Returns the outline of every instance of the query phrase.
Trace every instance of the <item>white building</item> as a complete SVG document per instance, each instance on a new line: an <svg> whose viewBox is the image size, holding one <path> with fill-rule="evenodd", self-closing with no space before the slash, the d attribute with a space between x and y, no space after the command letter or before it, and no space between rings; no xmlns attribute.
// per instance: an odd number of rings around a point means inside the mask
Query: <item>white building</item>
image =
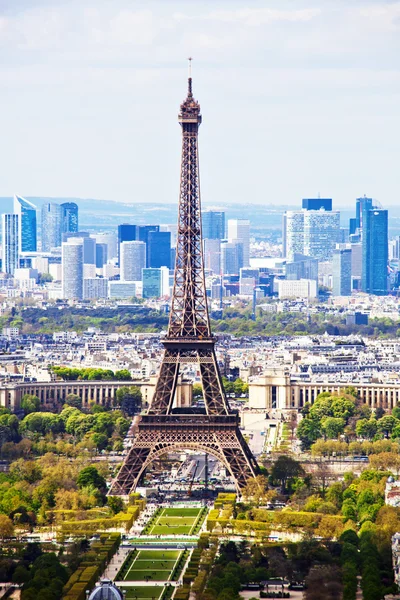
<svg viewBox="0 0 400 600"><path fill-rule="evenodd" d="M304 254L304 211L287 211L285 214L285 218L283 222L284 230L283 234L284 244L283 252L287 259L293 260L295 254Z"/></svg>
<svg viewBox="0 0 400 600"><path fill-rule="evenodd" d="M219 275L221 271L221 243L220 239L203 239L203 245L204 259L205 269L217 275Z"/></svg>
<svg viewBox="0 0 400 600"><path fill-rule="evenodd" d="M83 299L97 299L102 298L104 299L108 297L108 279L104 278L85 278L83 282Z"/></svg>
<svg viewBox="0 0 400 600"><path fill-rule="evenodd" d="M237 242L243 244L243 265L240 265L245 267L249 266L250 262L250 220L228 219L228 240L231 244Z"/></svg>
<svg viewBox="0 0 400 600"><path fill-rule="evenodd" d="M142 277L142 269L146 267L146 244L141 241L125 241L120 244L120 277L121 281L139 281Z"/></svg>
<svg viewBox="0 0 400 600"><path fill-rule="evenodd" d="M339 242L340 226L340 211L308 210L304 212L304 249L303 254L324 261L331 260L337 243Z"/></svg>
<svg viewBox="0 0 400 600"><path fill-rule="evenodd" d="M317 283L315 280L303 279L298 280L278 280L278 289L279 299L290 298L300 298L313 299L317 297Z"/></svg>
<svg viewBox="0 0 400 600"><path fill-rule="evenodd" d="M107 244L107 252L108 260L112 260L117 258L117 254L118 240L116 233L106 232L99 232L101 233L91 234L90 238L91 237L95 239L97 244Z"/></svg>
<svg viewBox="0 0 400 600"><path fill-rule="evenodd" d="M62 297L66 299L82 299L83 295L83 238L77 238L70 237L68 242L62 242Z"/></svg>

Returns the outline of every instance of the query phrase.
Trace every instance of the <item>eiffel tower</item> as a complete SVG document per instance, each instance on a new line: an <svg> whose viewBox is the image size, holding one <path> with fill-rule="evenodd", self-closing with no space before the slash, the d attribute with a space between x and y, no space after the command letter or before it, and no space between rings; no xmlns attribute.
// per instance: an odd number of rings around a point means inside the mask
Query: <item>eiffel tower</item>
<svg viewBox="0 0 400 600"><path fill-rule="evenodd" d="M146 469L155 460L168 452L190 450L211 454L224 465L233 478L238 491L245 486L247 480L258 474L258 466L240 431L238 415L230 409L224 390L214 350L215 340L211 333L206 295L202 243L198 148L198 129L202 120L199 103L193 97L191 72L189 72L187 97L181 105L178 120L182 129L182 148L178 226L173 295L167 335L162 342L165 349L152 403L146 414L142 416L133 444L110 490L109 495L126 495L134 491ZM178 413L173 407L180 365L197 364L201 377L205 408L200 414L192 409L187 409L187 414Z"/></svg>

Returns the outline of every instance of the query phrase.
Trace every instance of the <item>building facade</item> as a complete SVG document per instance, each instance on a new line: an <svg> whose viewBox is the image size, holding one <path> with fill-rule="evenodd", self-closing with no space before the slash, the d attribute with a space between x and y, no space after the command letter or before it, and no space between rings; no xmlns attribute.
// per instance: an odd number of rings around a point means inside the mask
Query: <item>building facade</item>
<svg viewBox="0 0 400 600"><path fill-rule="evenodd" d="M326 211L322 210L316 211L311 210L304 212L304 247L303 254L309 256L316 258L320 261L328 261L332 259L334 250L339 241L340 227L340 211Z"/></svg>
<svg viewBox="0 0 400 600"><path fill-rule="evenodd" d="M146 265L146 246L144 242L136 241L125 241L120 244L120 281L141 281L142 277L142 270Z"/></svg>
<svg viewBox="0 0 400 600"><path fill-rule="evenodd" d="M374 208L370 210L364 210L362 218L363 223L362 236L362 291L372 294L379 295L386 295L388 291L388 211L378 208Z"/></svg>
<svg viewBox="0 0 400 600"><path fill-rule="evenodd" d="M147 257L146 262L148 267L153 268L159 268L164 267L171 268L171 236L170 232L154 231L150 231L148 234L147 251Z"/></svg>
<svg viewBox="0 0 400 600"><path fill-rule="evenodd" d="M343 248L339 247L334 250L333 257L333 269L332 273L333 287L333 296L350 296L352 289L352 252L351 248Z"/></svg>
<svg viewBox="0 0 400 600"><path fill-rule="evenodd" d="M78 232L79 228L78 205L73 202L67 202L61 204L61 229L62 233Z"/></svg>
<svg viewBox="0 0 400 600"><path fill-rule="evenodd" d="M84 253L83 248L83 238L76 238L72 237L66 242L62 242L62 297L65 299L83 299L83 276L84 272L83 268L84 262L83 257Z"/></svg>
<svg viewBox="0 0 400 600"><path fill-rule="evenodd" d="M54 248L60 247L62 242L62 216L61 205L54 203L46 203L42 206L41 215L42 251L47 252Z"/></svg>
<svg viewBox="0 0 400 600"><path fill-rule="evenodd" d="M14 202L13 206L14 214L18 215L19 237L19 252L37 252L37 220L36 213L37 209L35 205L29 201L14 194Z"/></svg>
<svg viewBox="0 0 400 600"><path fill-rule="evenodd" d="M243 251L243 264L240 266L247 267L250 265L250 220L230 219L228 221L228 241L231 243L238 243L242 245Z"/></svg>
<svg viewBox="0 0 400 600"><path fill-rule="evenodd" d="M19 268L19 257L20 255L19 250L20 246L19 235L20 230L19 223L19 214L2 214L2 271L13 276L15 269Z"/></svg>
<svg viewBox="0 0 400 600"><path fill-rule="evenodd" d="M203 240L210 239L217 239L221 240L225 238L225 212L221 211L215 211L209 210L207 211L202 211L202 236Z"/></svg>

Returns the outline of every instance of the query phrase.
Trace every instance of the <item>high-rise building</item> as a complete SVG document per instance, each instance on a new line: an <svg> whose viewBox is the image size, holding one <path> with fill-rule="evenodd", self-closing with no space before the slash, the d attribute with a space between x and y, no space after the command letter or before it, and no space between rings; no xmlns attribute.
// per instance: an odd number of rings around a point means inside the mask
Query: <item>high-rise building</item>
<svg viewBox="0 0 400 600"><path fill-rule="evenodd" d="M363 212L367 210L371 210L373 207L373 198L368 198L365 196L356 199L356 228L362 231L363 225Z"/></svg>
<svg viewBox="0 0 400 600"><path fill-rule="evenodd" d="M148 247L149 239L149 232L159 232L160 228L158 225L145 225L143 226L138 226L138 230L137 239L145 243L146 245L146 267L150 268L149 257Z"/></svg>
<svg viewBox="0 0 400 600"><path fill-rule="evenodd" d="M37 252L37 222L36 213L37 209L35 205L29 201L19 196L14 195L13 212L18 215L19 237L19 252Z"/></svg>
<svg viewBox="0 0 400 600"><path fill-rule="evenodd" d="M118 226L118 264L120 264L120 243L127 241L134 241L138 239L138 226L131 224L122 224Z"/></svg>
<svg viewBox="0 0 400 600"><path fill-rule="evenodd" d="M203 241L203 247L204 261L205 269L215 274L219 275L221 271L221 239L214 239L204 238Z"/></svg>
<svg viewBox="0 0 400 600"><path fill-rule="evenodd" d="M287 262L285 266L285 275L287 280L296 280L305 279L318 281L318 260L314 258L308 257L301 254L294 254L292 262Z"/></svg>
<svg viewBox="0 0 400 600"><path fill-rule="evenodd" d="M362 214L362 291L372 294L379 295L386 295L388 290L388 211L380 208L365 209Z"/></svg>
<svg viewBox="0 0 400 600"><path fill-rule="evenodd" d="M146 265L146 246L144 242L136 241L125 241L120 244L120 277L121 281L141 281L142 277L142 271Z"/></svg>
<svg viewBox="0 0 400 600"><path fill-rule="evenodd" d="M203 240L208 239L219 239L221 240L225 238L225 212L219 211L205 210L207 211L202 211L202 234Z"/></svg>
<svg viewBox="0 0 400 600"><path fill-rule="evenodd" d="M328 211L320 210L318 211L304 211L304 247L303 254L317 259L321 261L328 261L332 259L334 249L339 240L340 228L340 211Z"/></svg>
<svg viewBox="0 0 400 600"><path fill-rule="evenodd" d="M62 233L78 232L79 230L78 205L73 202L67 202L61 204L61 229Z"/></svg>
<svg viewBox="0 0 400 600"><path fill-rule="evenodd" d="M228 219L228 240L231 244L237 242L242 244L243 248L243 266L245 267L249 266L250 262L250 220Z"/></svg>
<svg viewBox="0 0 400 600"><path fill-rule="evenodd" d="M333 285L333 296L350 296L352 288L352 249L341 243L337 248L334 249L333 256L333 268L332 272L333 278L332 277Z"/></svg>
<svg viewBox="0 0 400 600"><path fill-rule="evenodd" d="M84 263L83 259L84 255L83 238L72 237L68 239L68 241L62 243L62 297L66 299L82 299L83 295L83 267Z"/></svg>
<svg viewBox="0 0 400 600"><path fill-rule="evenodd" d="M353 235L356 234L357 228L357 219L355 218L350 218L349 221L349 235Z"/></svg>
<svg viewBox="0 0 400 600"><path fill-rule="evenodd" d="M223 274L235 275L239 275L240 268L244 266L243 253L243 244L238 242L223 242L221 245L221 268Z"/></svg>
<svg viewBox="0 0 400 600"><path fill-rule="evenodd" d="M62 216L61 205L54 203L46 203L42 206L41 215L42 247L42 251L48 252L53 248L60 247L62 242Z"/></svg>
<svg viewBox="0 0 400 600"><path fill-rule="evenodd" d="M143 290L142 294L144 298L158 298L169 295L169 269L165 267L159 268L144 268L142 272Z"/></svg>
<svg viewBox="0 0 400 600"><path fill-rule="evenodd" d="M306 210L319 210L332 211L332 199L315 198L317 199L302 199L302 208Z"/></svg>
<svg viewBox="0 0 400 600"><path fill-rule="evenodd" d="M94 278L85 278L83 281L83 299L89 300L92 299L106 299L108 296L108 278Z"/></svg>
<svg viewBox="0 0 400 600"><path fill-rule="evenodd" d="M118 254L117 245L118 247L118 242L117 235L113 232L99 232L101 233L91 234L91 235L96 241L97 244L103 244L101 243L107 244L107 256L108 260L113 260L117 258Z"/></svg>
<svg viewBox="0 0 400 600"><path fill-rule="evenodd" d="M103 268L104 265L107 264L108 256L108 245L105 243L97 243L96 241L96 268L99 269Z"/></svg>
<svg viewBox="0 0 400 600"><path fill-rule="evenodd" d="M20 245L19 240L19 214L2 214L2 268L3 272L13 275L15 271L19 266L19 249Z"/></svg>
<svg viewBox="0 0 400 600"><path fill-rule="evenodd" d="M148 267L153 268L167 267L169 270L171 267L171 236L170 232L150 231L148 232L147 253L147 258L146 260Z"/></svg>
<svg viewBox="0 0 400 600"><path fill-rule="evenodd" d="M304 254L304 211L286 211L283 223L284 230L283 232L284 246L283 251L284 255L288 260L292 261L295 254Z"/></svg>

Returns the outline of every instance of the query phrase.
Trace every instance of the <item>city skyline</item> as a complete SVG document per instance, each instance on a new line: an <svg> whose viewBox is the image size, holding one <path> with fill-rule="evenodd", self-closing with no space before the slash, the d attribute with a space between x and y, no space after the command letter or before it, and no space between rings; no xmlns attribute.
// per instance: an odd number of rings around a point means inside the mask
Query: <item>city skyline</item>
<svg viewBox="0 0 400 600"><path fill-rule="evenodd" d="M185 57L193 54L197 91L207 115L208 127L201 133L203 170L202 191L204 205L222 202L292 204L294 198L330 195L338 208L366 192L386 206L395 205L400 191L395 162L398 134L400 81L396 59L399 48L398 24L399 2L385 4L364 0L351 3L303 1L294 7L288 2L274 2L266 9L254 0L245 6L242 1L193 4L152 2L135 6L123 0L114 3L62 1L55 7L46 1L25 2L21 0L0 9L3 52L1 110L8 116L3 128L7 142L0 157L6 168L0 195L11 195L18 190L27 195L107 198L127 202L177 201L175 154L179 151L171 118L176 112L177 92L186 74ZM160 175L148 185L153 168ZM235 123L234 127L218 127L225 121ZM156 151L153 138L159 139ZM159 138L160 126L165 133Z"/></svg>

